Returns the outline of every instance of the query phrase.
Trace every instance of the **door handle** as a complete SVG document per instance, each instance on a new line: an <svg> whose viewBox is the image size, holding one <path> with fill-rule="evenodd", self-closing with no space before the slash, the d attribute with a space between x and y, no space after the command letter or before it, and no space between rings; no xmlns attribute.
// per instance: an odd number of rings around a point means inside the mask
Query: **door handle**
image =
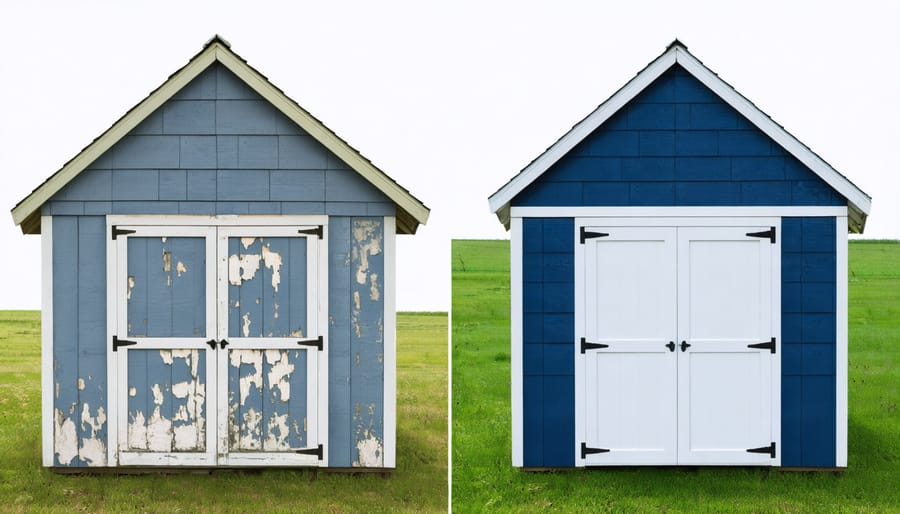
<svg viewBox="0 0 900 514"><path fill-rule="evenodd" d="M680 345L681 351L684 352L685 352L687 348L691 346L691 344L687 343L685 342L687 341L682 341Z"/></svg>
<svg viewBox="0 0 900 514"><path fill-rule="evenodd" d="M209 345L212 350L215 350L217 342L213 339L211 339L205 343L208 345Z"/></svg>
<svg viewBox="0 0 900 514"><path fill-rule="evenodd" d="M670 341L669 343L665 345L669 350L670 352L674 352L675 350L676 345L675 344L673 341Z"/></svg>

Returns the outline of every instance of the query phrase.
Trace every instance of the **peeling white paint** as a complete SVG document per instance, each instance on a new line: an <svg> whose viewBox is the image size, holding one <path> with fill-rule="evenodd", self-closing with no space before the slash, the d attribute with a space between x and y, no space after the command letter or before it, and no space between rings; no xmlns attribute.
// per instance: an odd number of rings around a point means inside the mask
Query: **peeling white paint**
<svg viewBox="0 0 900 514"><path fill-rule="evenodd" d="M161 388L159 384L154 384L151 386L151 390L153 397L154 404L158 406L162 405L164 401L164 396L163 396Z"/></svg>
<svg viewBox="0 0 900 514"><path fill-rule="evenodd" d="M65 465L69 465L78 453L78 443L75 423L70 419L65 417L63 413L59 409L55 409L54 436L54 451L60 464Z"/></svg>
<svg viewBox="0 0 900 514"><path fill-rule="evenodd" d="M131 397L135 397L137 393L136 388L132 386L132 387L129 388L129 396Z"/></svg>
<svg viewBox="0 0 900 514"><path fill-rule="evenodd" d="M161 237L161 241L162 243L166 243L167 241L167 237Z"/></svg>
<svg viewBox="0 0 900 514"><path fill-rule="evenodd" d="M299 328L295 330L291 332L290 332L289 336L292 337L303 338L304 336L302 330L302 328Z"/></svg>
<svg viewBox="0 0 900 514"><path fill-rule="evenodd" d="M83 391L85 388L85 382L83 378L78 378L77 381L77 388L79 391Z"/></svg>
<svg viewBox="0 0 900 514"><path fill-rule="evenodd" d="M282 451L290 449L289 432L287 421L289 414L277 415L271 417L268 422L267 436L263 443L263 451Z"/></svg>
<svg viewBox="0 0 900 514"><path fill-rule="evenodd" d="M171 252L163 251L163 269L167 274L167 286L171 286L172 282L171 271Z"/></svg>
<svg viewBox="0 0 900 514"><path fill-rule="evenodd" d="M55 385L55 398L57 399L59 398L60 390L60 384L57 382Z"/></svg>
<svg viewBox="0 0 900 514"><path fill-rule="evenodd" d="M233 285L239 286L244 281L252 280L259 268L261 257L259 254L244 254L242 255L234 254L229 256L228 262L229 272L229 282Z"/></svg>
<svg viewBox="0 0 900 514"><path fill-rule="evenodd" d="M245 250L247 249L255 242L256 238L252 237L243 237L240 239L242 245Z"/></svg>
<svg viewBox="0 0 900 514"><path fill-rule="evenodd" d="M239 447L243 450L259 450L261 446L260 442L261 438L261 430L260 423L262 419L262 413L257 411L251 407L243 416L243 428L241 432Z"/></svg>
<svg viewBox="0 0 900 514"><path fill-rule="evenodd" d="M377 279L378 279L378 274L374 273L369 274L370 286L370 300L375 301L380 301L380 292Z"/></svg>
<svg viewBox="0 0 900 514"><path fill-rule="evenodd" d="M165 418L161 415L161 409L159 403L154 409L154 411L147 423L146 432L147 449L156 452L168 452L172 450L172 421Z"/></svg>
<svg viewBox="0 0 900 514"><path fill-rule="evenodd" d="M127 279L127 300L131 300L132 291L135 285L135 277L133 276L128 276Z"/></svg>
<svg viewBox="0 0 900 514"><path fill-rule="evenodd" d="M79 456L81 460L87 463L91 466L106 466L106 450L104 442L99 438L99 433L107 419L104 410L102 406L98 407L96 417L91 416L90 405L84 402L81 415L81 429L84 434L79 451Z"/></svg>
<svg viewBox="0 0 900 514"><path fill-rule="evenodd" d="M295 368L294 364L290 363L286 353L283 359L280 351L276 350L266 350L266 360L272 365L268 374L269 388L273 393L277 387L280 394L280 401L285 402L290 401L290 375L294 372ZM275 359L270 358L270 351L278 355Z"/></svg>
<svg viewBox="0 0 900 514"><path fill-rule="evenodd" d="M382 443L375 435L368 430L366 430L363 438L357 440L356 445L358 452L358 460L352 464L355 467L379 467L383 466L383 447Z"/></svg>
<svg viewBox="0 0 900 514"><path fill-rule="evenodd" d="M201 447L198 440L199 438L199 434L198 427L194 424L177 425L174 429L174 449L182 451L187 450L200 450L205 449L205 445Z"/></svg>
<svg viewBox="0 0 900 514"><path fill-rule="evenodd" d="M279 253L270 250L269 245L262 246L262 258L266 267L272 270L271 284L275 293L277 293L280 285L280 268L282 265L282 257Z"/></svg>
<svg viewBox="0 0 900 514"><path fill-rule="evenodd" d="M354 291L353 294L354 309L357 311L361 310L361 299L360 295L358 291ZM356 335L359 336L359 334Z"/></svg>
<svg viewBox="0 0 900 514"><path fill-rule="evenodd" d="M250 312L246 312L242 317L242 333L244 337L249 337L249 332L251 323L250 316Z"/></svg>
<svg viewBox="0 0 900 514"><path fill-rule="evenodd" d="M189 270L188 269L187 267L183 262L179 261L176 265L176 269L177 275L179 278L185 273Z"/></svg>
<svg viewBox="0 0 900 514"><path fill-rule="evenodd" d="M174 361L173 362L172 354L171 350L160 350L160 356L165 365L172 365Z"/></svg>
<svg viewBox="0 0 900 514"><path fill-rule="evenodd" d="M382 222L373 220L359 220L354 222L352 231L354 240L359 248L358 255L354 246L353 258L359 260L356 272L356 279L358 284L365 285L369 267L368 257L376 255L382 251L381 244L381 235L377 233Z"/></svg>
<svg viewBox="0 0 900 514"><path fill-rule="evenodd" d="M147 432L146 421L143 412L139 410L133 414L133 420L128 426L128 446L130 449L147 450Z"/></svg>
<svg viewBox="0 0 900 514"><path fill-rule="evenodd" d="M239 405L244 405L252 387L261 390L263 386L263 355L261 350L233 350L231 353L231 363L232 367L240 368L241 364L249 364L253 366L252 372L240 377L239 386L239 395L240 393Z"/></svg>

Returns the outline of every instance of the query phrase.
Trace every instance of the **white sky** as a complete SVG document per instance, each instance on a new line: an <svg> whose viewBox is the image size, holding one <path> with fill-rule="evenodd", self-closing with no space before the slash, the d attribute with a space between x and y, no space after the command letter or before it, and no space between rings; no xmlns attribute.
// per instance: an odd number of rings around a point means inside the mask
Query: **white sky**
<svg viewBox="0 0 900 514"><path fill-rule="evenodd" d="M662 52L671 39L679 38L694 55L875 199L864 237L900 238L900 183L896 153L900 138L900 3L879 1L829 2L695 2L528 2L522 1L380 2L178 2L158 1L4 2L0 8L0 170L0 201L8 210L185 63L216 32L228 39L238 54L432 209L431 220L414 236L398 237L398 308L402 310L447 310L450 296L449 239L508 237L487 207L487 197ZM22 235L9 215L0 225L1 308L40 308L39 237Z"/></svg>

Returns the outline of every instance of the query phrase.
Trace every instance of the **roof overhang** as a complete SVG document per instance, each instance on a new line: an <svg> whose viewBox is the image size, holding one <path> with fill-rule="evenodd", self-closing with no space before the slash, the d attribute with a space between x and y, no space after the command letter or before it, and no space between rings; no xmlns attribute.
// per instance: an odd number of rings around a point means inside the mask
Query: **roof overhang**
<svg viewBox="0 0 900 514"><path fill-rule="evenodd" d="M667 47L666 51L649 64L619 90L576 125L489 198L490 210L496 214L505 227L509 228L509 209L511 200L532 183L554 164L670 68L677 63L767 135L800 161L848 200L848 229L855 233L862 233L871 207L871 198L825 161L784 129L691 54L681 42L675 40Z"/></svg>
<svg viewBox="0 0 900 514"><path fill-rule="evenodd" d="M211 65L218 62L236 75L255 91L388 197L397 207L397 233L415 234L419 224L427 223L430 210L421 202L284 93L243 59L231 50L228 42L216 35L183 67L170 76L165 82L129 111L12 209L13 220L26 233L40 233L40 216L41 206L92 163Z"/></svg>

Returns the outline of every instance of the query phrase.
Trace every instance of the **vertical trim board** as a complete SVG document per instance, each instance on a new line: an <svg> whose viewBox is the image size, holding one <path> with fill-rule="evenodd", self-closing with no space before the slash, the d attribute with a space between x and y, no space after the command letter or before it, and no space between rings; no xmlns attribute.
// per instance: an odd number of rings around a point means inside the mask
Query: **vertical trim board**
<svg viewBox="0 0 900 514"><path fill-rule="evenodd" d="M395 309L396 301L396 221L393 216L384 217L384 268L383 272L384 346L384 390L383 395L384 437L384 468L396 468L396 383L397 379L396 358L397 347L396 334L396 313Z"/></svg>
<svg viewBox="0 0 900 514"><path fill-rule="evenodd" d="M53 446L54 442L53 379L53 268L53 218L49 216L41 216L41 261L42 265L41 360L41 383L42 413L41 436L42 446L41 450L43 467L50 467L54 465L54 455Z"/></svg>
<svg viewBox="0 0 900 514"><path fill-rule="evenodd" d="M848 244L847 221L846 217L837 217L836 222L836 348L835 354L836 362L835 378L836 388L835 467L847 467L848 447L848 326Z"/></svg>
<svg viewBox="0 0 900 514"><path fill-rule="evenodd" d="M523 356L523 302L522 293L523 241L522 218L512 218L510 225L510 279L511 299L510 322L511 363L512 459L512 466L520 467L524 466L523 435L523 381L524 377Z"/></svg>

